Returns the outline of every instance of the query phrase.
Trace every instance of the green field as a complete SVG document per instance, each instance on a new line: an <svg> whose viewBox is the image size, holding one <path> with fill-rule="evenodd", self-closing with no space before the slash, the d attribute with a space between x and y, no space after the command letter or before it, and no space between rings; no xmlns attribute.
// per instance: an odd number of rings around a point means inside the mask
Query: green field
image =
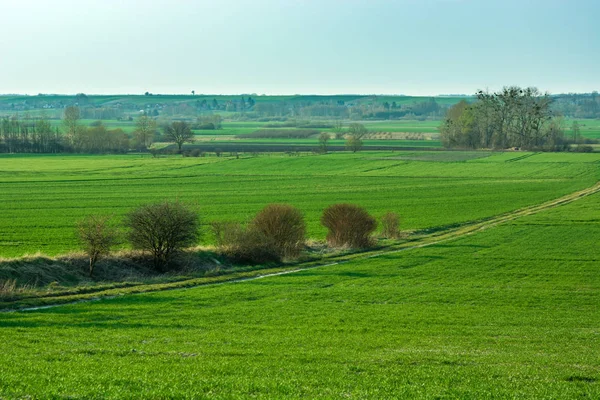
<svg viewBox="0 0 600 400"><path fill-rule="evenodd" d="M0 315L0 397L17 398L471 398L475 399L522 398L600 398L600 314L597 309L600 302L600 193L585 198L436 245L253 281L129 296L41 310ZM415 184L395 193L402 198L418 190L420 202L413 198L412 205L421 215L420 201L437 217L467 209L471 219L476 217L475 202L469 203L466 187L476 187L483 195L479 202L498 205L488 215L519 205L510 192L520 191L521 202L537 202L591 182L586 179L567 187L565 180L592 174L598 179L598 158L550 154L534 155L514 161L516 154L501 154L464 162L449 163L417 161L401 166L386 165L386 160L353 159L354 180L364 175L372 176L372 194L378 192L377 176L395 180L409 174ZM437 197L440 208L460 193L462 207L442 212L430 206L431 197ZM442 194L416 188L430 186L444 170L448 186ZM502 196L485 198L485 185L479 179L490 183ZM46 158L46 178L59 168ZM351 169L341 156L336 162L340 170ZM225 162L219 161L204 166L223 169ZM21 176L33 186L44 180ZM88 160L99 172L103 160ZM364 170L368 163L376 163L380 170ZM62 175L65 181L77 181L77 170L72 177ZM275 158L251 162L283 163ZM544 180L555 189L545 193ZM519 188L509 186L525 180Z"/></svg>
<svg viewBox="0 0 600 400"><path fill-rule="evenodd" d="M262 155L258 157L152 158L148 155L100 156L49 155L45 156L0 156L0 184L2 188L0 207L0 257L12 257L39 252L54 255L78 249L74 234L75 222L90 213L114 215L116 220L135 207L146 202L178 199L198 205L204 224L217 220L247 221L255 213L269 203L283 202L295 205L305 214L309 237L322 240L326 234L319 221L322 210L334 202L350 202L364 206L377 217L390 210L402 215L402 228L407 230L432 229L484 218L558 197L595 183L600 177L600 154L437 152L363 152L355 154L342 153L293 157L282 155ZM211 243L212 239L205 225L204 243Z"/></svg>
<svg viewBox="0 0 600 400"><path fill-rule="evenodd" d="M565 123L566 131L565 133L567 137L571 137L572 133L572 129L571 128L574 121L578 121L581 136L585 138L596 139L600 139L600 119L578 119L576 120L566 120Z"/></svg>

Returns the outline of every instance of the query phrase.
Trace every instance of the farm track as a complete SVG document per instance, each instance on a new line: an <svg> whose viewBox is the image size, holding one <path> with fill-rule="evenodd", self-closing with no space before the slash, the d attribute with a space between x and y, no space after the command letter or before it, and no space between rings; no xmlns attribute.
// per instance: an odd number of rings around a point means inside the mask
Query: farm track
<svg viewBox="0 0 600 400"><path fill-rule="evenodd" d="M467 223L457 227L422 235L410 241L363 252L325 257L319 260L315 260L293 265L288 268L283 267L264 270L257 270L246 273L236 273L209 278L197 278L165 284L138 285L122 289L114 288L81 295L54 296L49 302L32 307L24 306L17 301L12 307L8 304L0 305L4 307L0 312L21 311L32 311L64 305L98 300L102 298L112 298L128 294L146 293L160 291L195 288L201 286L210 286L231 283L238 283L299 272L311 269L332 266L352 261L379 257L434 245L464 237L514 220L558 207L600 192L600 181L594 185L553 200L500 215L481 221Z"/></svg>

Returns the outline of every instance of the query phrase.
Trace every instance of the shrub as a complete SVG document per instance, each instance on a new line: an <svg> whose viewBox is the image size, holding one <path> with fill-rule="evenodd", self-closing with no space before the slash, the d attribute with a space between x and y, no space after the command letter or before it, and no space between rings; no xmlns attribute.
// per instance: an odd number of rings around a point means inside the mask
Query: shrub
<svg viewBox="0 0 600 400"><path fill-rule="evenodd" d="M321 224L328 228L327 241L331 246L346 246L354 248L364 248L368 247L372 244L371 235L376 228L377 224L376 220L364 209L358 206L350 204L334 204L325 209L321 218Z"/></svg>
<svg viewBox="0 0 600 400"><path fill-rule="evenodd" d="M215 222L211 224L216 243L222 253L229 258L240 261L259 263L281 261L285 258L298 257L304 245L306 229L302 214L293 206L282 204L272 204L262 209L246 227L238 223L226 222Z"/></svg>
<svg viewBox="0 0 600 400"><path fill-rule="evenodd" d="M174 254L183 248L196 244L199 237L199 221L197 213L189 206L177 201L173 202L166 201L159 203L144 205L132 211L126 216L125 225L128 229L128 238L133 248L150 251L153 256L155 269L164 272L167 268Z"/></svg>
<svg viewBox="0 0 600 400"><path fill-rule="evenodd" d="M284 204L270 204L258 213L251 223L251 229L258 231L263 237L265 241L265 245L269 247L281 258L288 258L297 257L304 246L306 231L306 226L301 212L293 206Z"/></svg>
<svg viewBox="0 0 600 400"><path fill-rule="evenodd" d="M354 136L349 136L346 142L346 148L351 151L355 153L360 150L363 146L363 143L361 139Z"/></svg>
<svg viewBox="0 0 600 400"><path fill-rule="evenodd" d="M280 261L280 258L273 248L266 245L267 240L262 233L251 226L245 227L238 223L226 222L214 222L211 225L216 242L219 249L225 256L232 260L240 262L263 263Z"/></svg>
<svg viewBox="0 0 600 400"><path fill-rule="evenodd" d="M574 152L587 153L593 152L593 147L588 145L581 145L581 144L579 145L573 149Z"/></svg>
<svg viewBox="0 0 600 400"><path fill-rule="evenodd" d="M0 281L0 300L10 300L17 292L18 291L16 279L11 279L13 280L8 279L10 280Z"/></svg>
<svg viewBox="0 0 600 400"><path fill-rule="evenodd" d="M110 219L109 217L91 215L78 222L76 232L79 240L83 247L85 252L89 258L89 276L93 276L94 267L97 261L102 257L110 253L111 247L117 244L117 231L109 225Z"/></svg>
<svg viewBox="0 0 600 400"><path fill-rule="evenodd" d="M382 236L386 238L395 239L399 238L401 235L399 228L400 222L398 214L388 211L383 215L381 219L382 229Z"/></svg>

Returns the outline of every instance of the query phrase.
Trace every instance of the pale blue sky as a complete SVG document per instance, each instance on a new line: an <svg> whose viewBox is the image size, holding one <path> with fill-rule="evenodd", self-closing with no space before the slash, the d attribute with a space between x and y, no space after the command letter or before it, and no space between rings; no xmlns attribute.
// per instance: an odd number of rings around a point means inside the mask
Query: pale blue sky
<svg viewBox="0 0 600 400"><path fill-rule="evenodd" d="M269 94L348 93L433 95L443 93L472 93L480 88L494 90L506 85L536 86L551 93L600 90L600 0L212 0L0 0L0 93L142 93L146 91L157 93L208 93L213 94L264 93Z"/></svg>

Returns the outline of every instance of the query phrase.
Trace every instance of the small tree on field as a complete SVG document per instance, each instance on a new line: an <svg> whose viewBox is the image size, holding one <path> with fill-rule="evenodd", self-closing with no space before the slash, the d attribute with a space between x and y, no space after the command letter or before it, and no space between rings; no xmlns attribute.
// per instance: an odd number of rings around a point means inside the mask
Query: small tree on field
<svg viewBox="0 0 600 400"><path fill-rule="evenodd" d="M157 270L164 271L175 253L183 248L196 244L199 237L199 219L197 213L189 206L177 201L173 202L166 201L158 203L141 206L128 214L125 220L125 226L129 229L128 238L133 248L149 251L153 254L154 265Z"/></svg>
<svg viewBox="0 0 600 400"><path fill-rule="evenodd" d="M348 134L355 137L359 139L361 139L368 133L368 129L362 124L358 123L353 123L349 125L348 130Z"/></svg>
<svg viewBox="0 0 600 400"><path fill-rule="evenodd" d="M291 205L281 204L270 204L258 213L251 223L250 229L253 229L261 233L265 240L264 244L272 249L281 258L289 258L298 256L304 245L305 240L306 228L304 220L301 212Z"/></svg>
<svg viewBox="0 0 600 400"><path fill-rule="evenodd" d="M166 126L165 130L165 134L164 138L168 141L176 143L179 151L181 151L182 145L187 142L193 142L194 135L188 123L181 121L171 123L173 124Z"/></svg>
<svg viewBox="0 0 600 400"><path fill-rule="evenodd" d="M578 122L577 121L573 121L571 129L573 138L573 143L578 143L580 136L580 127Z"/></svg>
<svg viewBox="0 0 600 400"><path fill-rule="evenodd" d="M363 144L362 140L358 138L353 136L349 136L346 142L346 148L354 153L358 151L362 148Z"/></svg>
<svg viewBox="0 0 600 400"><path fill-rule="evenodd" d="M321 218L321 223L328 229L327 240L330 245L335 246L346 246L354 248L364 248L369 247L372 243L371 235L377 227L377 222L365 209L355 205L349 204L334 204L325 209Z"/></svg>
<svg viewBox="0 0 600 400"><path fill-rule="evenodd" d="M330 139L330 135L326 132L321 132L318 138L319 142L319 151L322 153L327 153L327 146Z"/></svg>
<svg viewBox="0 0 600 400"><path fill-rule="evenodd" d="M136 128L133 133L137 144L139 148L145 149L151 145L154 137L156 133L156 121L150 117L146 115L142 115L135 121Z"/></svg>
<svg viewBox="0 0 600 400"><path fill-rule="evenodd" d="M399 228L400 224L400 220L398 214L388 211L383 215L381 219L382 229L382 236L386 238L395 239L399 238L401 234Z"/></svg>
<svg viewBox="0 0 600 400"><path fill-rule="evenodd" d="M359 123L353 123L349 125L348 134L348 138L346 143L346 147L353 152L356 152L362 148L363 144L362 139L368 132L367 128L363 125Z"/></svg>
<svg viewBox="0 0 600 400"><path fill-rule="evenodd" d="M90 215L78 222L76 232L79 240L89 258L89 276L93 277L94 268L97 261L102 257L110 253L111 247L118 243L116 230L109 225L110 217Z"/></svg>
<svg viewBox="0 0 600 400"><path fill-rule="evenodd" d="M344 133L344 126L342 121L340 120L336 120L334 124L334 126L333 130L335 134L335 139L343 139Z"/></svg>

